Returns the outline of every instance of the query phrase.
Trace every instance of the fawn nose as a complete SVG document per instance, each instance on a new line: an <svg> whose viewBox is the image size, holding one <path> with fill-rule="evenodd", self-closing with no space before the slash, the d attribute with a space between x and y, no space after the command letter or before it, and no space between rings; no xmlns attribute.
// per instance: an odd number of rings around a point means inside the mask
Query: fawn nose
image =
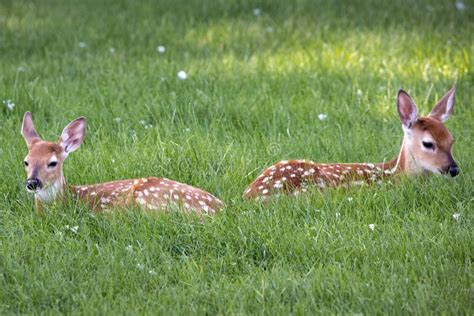
<svg viewBox="0 0 474 316"><path fill-rule="evenodd" d="M459 169L457 165L456 164L449 166L449 174L453 177L457 176L459 173Z"/></svg>
<svg viewBox="0 0 474 316"><path fill-rule="evenodd" d="M28 179L26 184L26 188L31 191L34 191L41 187L41 183L38 179L34 178L36 179Z"/></svg>

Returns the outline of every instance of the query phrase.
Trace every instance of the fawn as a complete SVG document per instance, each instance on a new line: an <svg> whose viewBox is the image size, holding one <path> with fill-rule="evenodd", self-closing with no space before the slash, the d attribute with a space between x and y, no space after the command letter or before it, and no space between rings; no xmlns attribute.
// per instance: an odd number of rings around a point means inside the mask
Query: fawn
<svg viewBox="0 0 474 316"><path fill-rule="evenodd" d="M400 89L398 93L397 107L404 133L404 137L399 154L391 161L380 163L317 163L305 160L287 160L279 162L268 168L245 190L244 197L261 199L282 193L290 193L297 195L308 190L309 185L321 189L329 187L343 187L368 185L374 183L379 184L384 180L403 174L411 175L423 172L451 174L452 178L459 174L459 169L451 154L451 148L454 141L452 136L443 124L452 115L455 98L455 87L453 87L440 100L427 117L417 117L417 107L409 94Z"/></svg>
<svg viewBox="0 0 474 316"><path fill-rule="evenodd" d="M187 211L199 214L213 214L224 205L220 200L209 193L189 185L163 178L148 177L139 179L121 180L90 185L70 186L66 184L62 169L63 164L68 155L79 148L85 136L86 120L82 117L77 118L65 127L57 143L41 140L36 132L30 112L24 114L21 133L27 143L28 153L24 161L27 174L26 188L28 192L35 193L35 203L38 210L42 210L42 204L56 201L63 198L68 191L76 199L85 201L93 210L109 210L115 206L126 207L138 205L143 208L152 210L165 209L171 206L183 206Z"/></svg>

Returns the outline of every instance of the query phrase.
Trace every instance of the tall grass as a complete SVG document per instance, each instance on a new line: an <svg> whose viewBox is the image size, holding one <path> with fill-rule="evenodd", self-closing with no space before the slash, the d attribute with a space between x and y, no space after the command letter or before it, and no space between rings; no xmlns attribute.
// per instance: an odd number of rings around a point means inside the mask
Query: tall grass
<svg viewBox="0 0 474 316"><path fill-rule="evenodd" d="M449 1L331 1L114 1L5 1L0 2L0 99L15 103L12 111L0 103L0 313L159 314L221 313L295 314L473 314L472 224L473 192L472 134L474 117L473 99L474 3L466 1L462 11ZM407 89L424 115L457 79L458 85L455 114L446 125L457 140L452 151L462 171L458 178L417 177L372 188L315 192L299 199L283 198L264 204L244 201L241 196L244 189L262 169L276 161L291 158L307 158L323 162L381 162L397 155L403 133L395 109L396 90ZM81 114L88 118L87 138L81 148L64 163L68 183L79 184L146 176L162 176L203 188L223 199L229 207L215 217L202 219L177 213L151 214L136 210L105 215L91 212L71 203L65 208L49 207L43 217L35 214L32 198L25 192L22 162L27 149L19 132L23 112L31 111L41 137L54 141L68 122ZM185 81L176 76L181 69L189 75ZM156 51L158 44L166 47L166 53ZM318 114L327 114L327 120L318 120Z"/></svg>

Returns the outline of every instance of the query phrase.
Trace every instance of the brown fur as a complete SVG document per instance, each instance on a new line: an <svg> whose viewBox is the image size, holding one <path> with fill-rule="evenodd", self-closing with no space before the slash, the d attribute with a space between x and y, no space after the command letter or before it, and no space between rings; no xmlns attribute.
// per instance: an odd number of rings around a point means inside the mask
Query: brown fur
<svg viewBox="0 0 474 316"><path fill-rule="evenodd" d="M432 170L438 170L445 173L448 172L449 168L455 163L451 153L451 149L453 142L453 138L445 126L439 120L429 117L420 117L413 126L411 145L406 145L404 149L405 155L401 157L408 161L413 160L417 161ZM435 148L434 152L423 150L422 141L426 138L432 138ZM403 162L409 167L407 161ZM407 167L408 173L412 173Z"/></svg>
<svg viewBox="0 0 474 316"><path fill-rule="evenodd" d="M26 158L28 165L26 168L28 178L36 178L41 179L44 187L47 187L62 177L62 165L64 161L62 148L57 144L52 142L36 140L30 144L28 154ZM47 166L53 155L56 155L58 165L54 168L48 168Z"/></svg>
<svg viewBox="0 0 474 316"><path fill-rule="evenodd" d="M364 163L356 164L332 164L316 163L312 161L304 160L290 160L279 162L263 171L261 175L245 190L244 197L250 199L259 197L267 197L271 195L286 194L290 193L297 195L303 192L307 192L310 187L315 187L319 189L342 187L348 187L352 185L360 186L380 183L383 179L390 178L395 172L395 168L396 160L386 163L376 164Z"/></svg>
<svg viewBox="0 0 474 316"><path fill-rule="evenodd" d="M414 125L414 129L420 129L424 131L429 132L435 141L438 147L444 151L451 151L451 146L453 142L453 137L445 126L439 120L429 117L420 117Z"/></svg>

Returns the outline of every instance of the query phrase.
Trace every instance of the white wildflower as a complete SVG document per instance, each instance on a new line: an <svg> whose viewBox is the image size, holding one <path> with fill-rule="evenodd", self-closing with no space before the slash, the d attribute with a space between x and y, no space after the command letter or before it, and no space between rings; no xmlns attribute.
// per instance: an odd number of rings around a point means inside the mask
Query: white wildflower
<svg viewBox="0 0 474 316"><path fill-rule="evenodd" d="M144 268L144 264L140 263L137 263L136 266L139 270L143 270Z"/></svg>
<svg viewBox="0 0 474 316"><path fill-rule="evenodd" d="M113 54L114 52L115 54L115 48L114 47L110 47L109 50L109 52Z"/></svg>
<svg viewBox="0 0 474 316"><path fill-rule="evenodd" d="M133 252L133 246L131 245L127 245L125 248L125 250L129 252Z"/></svg>
<svg viewBox="0 0 474 316"><path fill-rule="evenodd" d="M456 1L455 4L455 6L458 11L462 11L466 9L466 6L463 1Z"/></svg>
<svg viewBox="0 0 474 316"><path fill-rule="evenodd" d="M116 123L119 123L123 120L119 117L116 117L115 120Z"/></svg>
<svg viewBox="0 0 474 316"><path fill-rule="evenodd" d="M86 48L87 46L88 45L84 42L79 42L78 44L79 48Z"/></svg>
<svg viewBox="0 0 474 316"><path fill-rule="evenodd" d="M265 29L267 33L272 33L273 32L273 28L270 26Z"/></svg>
<svg viewBox="0 0 474 316"><path fill-rule="evenodd" d="M335 213L336 219L339 219L341 214L338 212Z"/></svg>
<svg viewBox="0 0 474 316"><path fill-rule="evenodd" d="M462 214L456 213L455 213L452 215L454 220L458 221L460 219L461 215Z"/></svg>
<svg viewBox="0 0 474 316"><path fill-rule="evenodd" d="M178 72L177 75L179 79L183 80L187 79L188 76L186 72L182 70Z"/></svg>
<svg viewBox="0 0 474 316"><path fill-rule="evenodd" d="M361 97L363 94L363 93L361 89L358 89L356 92L357 96Z"/></svg>
<svg viewBox="0 0 474 316"><path fill-rule="evenodd" d="M322 121L326 120L327 119L327 115L326 114L322 114L322 113L318 115L319 120Z"/></svg>
<svg viewBox="0 0 474 316"><path fill-rule="evenodd" d="M159 45L158 47L157 45L156 51L159 53L165 53L166 51L166 50L165 46Z"/></svg>
<svg viewBox="0 0 474 316"><path fill-rule="evenodd" d="M258 17L259 16L261 15L261 9L259 8L254 8L253 11L253 15Z"/></svg>
<svg viewBox="0 0 474 316"><path fill-rule="evenodd" d="M147 272L151 275L157 275L157 272L154 270L152 269Z"/></svg>
<svg viewBox="0 0 474 316"><path fill-rule="evenodd" d="M350 203L351 201L352 203L353 199L352 197L348 197L347 199Z"/></svg>
<svg viewBox="0 0 474 316"><path fill-rule="evenodd" d="M80 227L76 226L73 226L65 225L65 229L68 230L69 230L74 233L76 234L78 232L78 228Z"/></svg>
<svg viewBox="0 0 474 316"><path fill-rule="evenodd" d="M9 100L3 100L3 104L5 105L8 110L12 111L15 105L12 101L8 99Z"/></svg>
<svg viewBox="0 0 474 316"><path fill-rule="evenodd" d="M368 226L370 230L374 231L375 227L375 224L369 224Z"/></svg>

